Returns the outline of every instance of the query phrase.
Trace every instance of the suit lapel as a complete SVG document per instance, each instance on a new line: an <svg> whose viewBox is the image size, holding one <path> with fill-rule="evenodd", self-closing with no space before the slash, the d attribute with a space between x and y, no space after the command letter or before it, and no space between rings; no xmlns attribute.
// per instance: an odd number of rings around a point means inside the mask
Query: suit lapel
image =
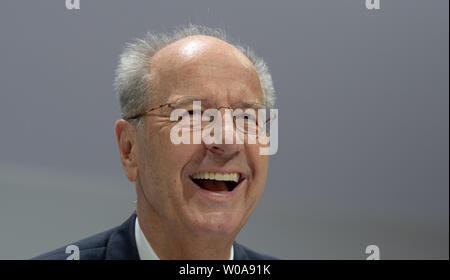
<svg viewBox="0 0 450 280"><path fill-rule="evenodd" d="M249 258L246 251L241 245L236 242L233 243L234 256L233 260L249 260Z"/></svg>
<svg viewBox="0 0 450 280"><path fill-rule="evenodd" d="M118 226L114 232L110 236L107 246L106 254L105 259L140 260L136 245L135 234L135 229L136 213L134 212L122 225Z"/></svg>

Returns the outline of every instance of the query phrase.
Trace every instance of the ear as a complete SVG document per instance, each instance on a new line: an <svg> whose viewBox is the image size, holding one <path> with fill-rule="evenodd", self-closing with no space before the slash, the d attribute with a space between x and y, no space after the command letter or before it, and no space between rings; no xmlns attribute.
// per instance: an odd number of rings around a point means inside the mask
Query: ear
<svg viewBox="0 0 450 280"><path fill-rule="evenodd" d="M137 176L138 172L137 161L137 150L136 132L134 127L128 122L122 119L116 121L115 126L115 131L119 149L122 166L126 176L132 182L136 181Z"/></svg>

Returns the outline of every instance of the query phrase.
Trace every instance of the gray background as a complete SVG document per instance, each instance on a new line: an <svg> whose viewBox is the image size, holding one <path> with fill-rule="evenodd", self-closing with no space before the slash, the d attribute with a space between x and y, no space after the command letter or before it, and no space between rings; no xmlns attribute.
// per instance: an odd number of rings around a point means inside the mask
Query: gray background
<svg viewBox="0 0 450 280"><path fill-rule="evenodd" d="M381 0L381 10L366 10L363 0L243 1L157 1L81 0L80 11L67 11L63 0L38 1L1 0L0 7L0 258L5 259L29 258L117 225L129 216L134 208L135 193L133 185L127 181L121 169L113 128L120 111L111 86L117 58L125 43L149 30L164 32L189 22L224 28L232 38L253 47L267 62L274 77L280 115L279 152L271 158L269 176L264 197L237 240L256 250L286 259L366 259L365 246L372 244L379 245L382 259L432 259L449 257L449 28L448 0Z"/></svg>

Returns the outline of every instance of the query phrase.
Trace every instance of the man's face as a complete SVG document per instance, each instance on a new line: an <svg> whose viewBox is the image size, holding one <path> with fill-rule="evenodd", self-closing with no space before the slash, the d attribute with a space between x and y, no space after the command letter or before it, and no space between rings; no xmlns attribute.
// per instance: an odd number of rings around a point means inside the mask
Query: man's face
<svg viewBox="0 0 450 280"><path fill-rule="evenodd" d="M137 187L142 188L142 192L138 192L138 201L142 200L153 217L159 219L163 226L176 231L223 236L235 236L247 220L263 192L268 170L268 156L259 154L259 144L210 144L173 144L170 140L170 131L175 124L169 120L170 115L162 115L157 111L144 118L144 124L137 132ZM150 103L150 107L172 102L184 96L197 96L215 102L218 107L231 105L242 102L253 102L264 103L260 82L252 64L246 57L233 47L220 40L204 36L194 36L177 41L158 52L152 60L152 74L157 93ZM201 176L211 172L233 176L238 175L239 180L229 189L225 187L231 183L220 180L193 180L194 175Z"/></svg>

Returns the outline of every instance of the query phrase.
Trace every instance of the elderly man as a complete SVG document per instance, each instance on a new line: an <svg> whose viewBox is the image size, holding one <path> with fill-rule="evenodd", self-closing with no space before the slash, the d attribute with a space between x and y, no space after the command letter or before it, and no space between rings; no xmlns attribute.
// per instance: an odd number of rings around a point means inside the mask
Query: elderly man
<svg viewBox="0 0 450 280"><path fill-rule="evenodd" d="M126 177L136 184L137 200L136 212L120 226L37 257L37 259L195 259L271 259L271 257L257 253L235 242L235 238L250 216L263 192L268 170L268 155L260 153L260 143L215 141L206 141L175 144L171 139L174 127L178 125L181 118L173 118L174 111L181 109L188 113L188 117L195 115L192 105L193 101L201 101L201 111L210 108L223 112L228 109L271 108L275 100L271 77L263 61L250 50L227 42L222 30L190 25L169 35L149 34L144 38L128 45L121 56L115 83L121 106L122 118L116 122L115 127L122 166ZM234 124L231 128L231 134L235 136L240 129L245 141L250 136L251 116L242 117L247 123L239 124L233 114ZM192 123L188 122L188 131L193 132ZM205 129L203 118L200 125L201 130Z"/></svg>

